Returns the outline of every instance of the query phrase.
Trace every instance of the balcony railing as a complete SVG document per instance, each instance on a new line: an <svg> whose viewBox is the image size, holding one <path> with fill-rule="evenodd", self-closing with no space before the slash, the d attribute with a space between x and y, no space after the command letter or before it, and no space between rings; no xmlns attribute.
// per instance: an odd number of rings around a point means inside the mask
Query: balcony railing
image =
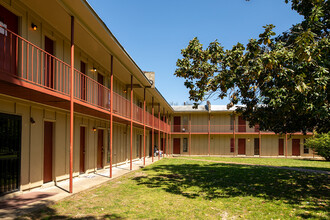
<svg viewBox="0 0 330 220"><path fill-rule="evenodd" d="M42 92L53 91L52 95L62 95L61 98L70 99L70 76L71 66L13 32L0 25L0 70L2 77L13 82L13 78L18 80L23 86L28 85L33 89ZM73 94L75 100L103 110L110 111L110 89L74 68L74 89ZM145 116L147 126L152 127L154 120L154 128L165 130L166 126L164 122L160 121L159 119L148 112L144 113L143 109L133 103L133 120L137 122L143 123ZM126 99L113 91L113 109L114 113L125 118L129 119L131 115L130 100ZM24 85L20 82L28 83Z"/></svg>
<svg viewBox="0 0 330 220"><path fill-rule="evenodd" d="M233 133L233 125L189 125L173 125L172 128L172 132L183 133L209 133L207 132L214 133ZM246 126L236 126L235 131L237 133L257 133L260 131L259 130L252 128L248 128L247 130Z"/></svg>

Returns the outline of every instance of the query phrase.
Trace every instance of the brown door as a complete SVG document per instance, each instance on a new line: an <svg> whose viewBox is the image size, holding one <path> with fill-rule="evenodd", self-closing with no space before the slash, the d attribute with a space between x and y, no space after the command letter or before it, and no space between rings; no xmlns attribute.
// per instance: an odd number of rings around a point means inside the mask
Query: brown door
<svg viewBox="0 0 330 220"><path fill-rule="evenodd" d="M292 139L292 155L297 156L301 155L300 154L300 139Z"/></svg>
<svg viewBox="0 0 330 220"><path fill-rule="evenodd" d="M86 144L85 138L85 134L86 136L85 129L86 131L85 127L80 127L80 173L84 173L85 171L85 142Z"/></svg>
<svg viewBox="0 0 330 220"><path fill-rule="evenodd" d="M81 97L79 97L83 100L86 100L87 95L86 92L87 91L86 88L87 84L86 71L86 65L85 63L81 61L80 70L82 74L81 77Z"/></svg>
<svg viewBox="0 0 330 220"><path fill-rule="evenodd" d="M53 180L52 169L52 161L53 155L52 157L53 147L53 123L51 122L44 122L44 175L43 173L44 179L43 177L44 183L45 183L49 182Z"/></svg>
<svg viewBox="0 0 330 220"><path fill-rule="evenodd" d="M17 34L18 32L18 17L14 14L9 11L5 8L0 5L0 25L5 27L0 29L0 69L1 71L6 73L17 74L17 52L16 41L18 44L18 38L14 35L3 28L5 28Z"/></svg>
<svg viewBox="0 0 330 220"><path fill-rule="evenodd" d="M98 90L98 104L99 106L103 106L103 98L104 94L102 84L103 86L104 80L104 79L103 75L99 74L98 75L98 83L100 84Z"/></svg>
<svg viewBox="0 0 330 220"><path fill-rule="evenodd" d="M239 116L238 119L238 132L246 132L246 121L241 117L243 116Z"/></svg>
<svg viewBox="0 0 330 220"><path fill-rule="evenodd" d="M278 150L279 148L279 155L284 155L284 139L279 139Z"/></svg>
<svg viewBox="0 0 330 220"><path fill-rule="evenodd" d="M181 117L179 116L174 116L174 132L181 132Z"/></svg>
<svg viewBox="0 0 330 220"><path fill-rule="evenodd" d="M173 141L173 154L180 154L180 140L182 139L178 138L174 138Z"/></svg>
<svg viewBox="0 0 330 220"><path fill-rule="evenodd" d="M238 139L238 154L241 155L245 155L246 153L245 149L246 147L246 140L244 139Z"/></svg>
<svg viewBox="0 0 330 220"><path fill-rule="evenodd" d="M52 40L45 36L45 51L49 54L45 54L45 86L49 87L50 88L54 88L54 66L53 59L51 55L54 55L54 43Z"/></svg>
<svg viewBox="0 0 330 220"><path fill-rule="evenodd" d="M259 155L259 146L260 148L259 143L259 138L254 138L254 155Z"/></svg>
<svg viewBox="0 0 330 220"><path fill-rule="evenodd" d="M97 154L97 167L98 169L102 169L103 167L103 130L98 130L98 137Z"/></svg>

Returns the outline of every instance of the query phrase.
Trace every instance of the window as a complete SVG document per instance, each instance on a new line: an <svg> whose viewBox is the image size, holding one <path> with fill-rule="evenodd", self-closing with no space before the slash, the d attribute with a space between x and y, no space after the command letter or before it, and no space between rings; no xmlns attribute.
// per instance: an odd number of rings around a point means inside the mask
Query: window
<svg viewBox="0 0 330 220"><path fill-rule="evenodd" d="M188 139L187 138L183 138L183 152L188 152Z"/></svg>
<svg viewBox="0 0 330 220"><path fill-rule="evenodd" d="M230 152L233 153L234 151L234 138L231 138L230 143Z"/></svg>
<svg viewBox="0 0 330 220"><path fill-rule="evenodd" d="M309 148L305 145L306 139L304 139L303 143L304 141L304 154L309 154Z"/></svg>

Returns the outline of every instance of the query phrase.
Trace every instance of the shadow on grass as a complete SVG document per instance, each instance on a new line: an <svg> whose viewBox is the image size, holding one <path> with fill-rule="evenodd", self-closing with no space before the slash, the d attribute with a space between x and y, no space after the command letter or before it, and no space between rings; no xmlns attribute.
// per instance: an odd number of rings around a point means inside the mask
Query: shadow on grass
<svg viewBox="0 0 330 220"><path fill-rule="evenodd" d="M140 185L145 185L152 188L161 188L167 192L193 199L199 197L201 197L207 200L212 200L218 198L223 198L247 196L259 197L269 200L281 200L286 203L296 206L302 206L302 202L309 202L302 209L311 213L299 216L305 218L317 217L313 213L320 211L329 213L329 208L327 203L329 200L329 186L330 180L329 175L298 172L294 171L255 166L250 166L193 161L183 161L175 160L165 160L159 163L144 169L149 175L143 176L133 178Z"/></svg>
<svg viewBox="0 0 330 220"><path fill-rule="evenodd" d="M30 209L22 210L28 215L20 214L22 213L17 213L17 215L15 219L19 220L26 219L78 219L76 220L85 219L89 220L88 219L92 220L97 219L125 219L125 218L118 214L105 214L98 216L86 215L79 217L72 217L68 215L62 215L58 214L56 210L52 208L47 205L37 205L33 207L28 208Z"/></svg>

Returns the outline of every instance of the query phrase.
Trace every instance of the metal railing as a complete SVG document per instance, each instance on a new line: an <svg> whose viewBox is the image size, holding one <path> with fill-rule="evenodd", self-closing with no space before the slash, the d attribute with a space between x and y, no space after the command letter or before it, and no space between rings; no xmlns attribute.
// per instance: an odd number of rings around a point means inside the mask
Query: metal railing
<svg viewBox="0 0 330 220"><path fill-rule="evenodd" d="M14 78L32 85L32 89L42 92L48 91L52 91L65 96L69 99L70 95L70 78L71 66L44 50L4 27L0 25L0 72L8 76L10 80ZM110 89L74 68L74 86L73 91L74 99L104 110L110 111ZM113 92L113 113L126 118L130 119L131 108L130 101L117 93ZM154 118L154 128L157 129L159 128L164 131L166 127L165 123L148 112L145 112L146 124L151 126ZM133 104L133 120L138 122L143 123L144 114L144 110L135 104Z"/></svg>

